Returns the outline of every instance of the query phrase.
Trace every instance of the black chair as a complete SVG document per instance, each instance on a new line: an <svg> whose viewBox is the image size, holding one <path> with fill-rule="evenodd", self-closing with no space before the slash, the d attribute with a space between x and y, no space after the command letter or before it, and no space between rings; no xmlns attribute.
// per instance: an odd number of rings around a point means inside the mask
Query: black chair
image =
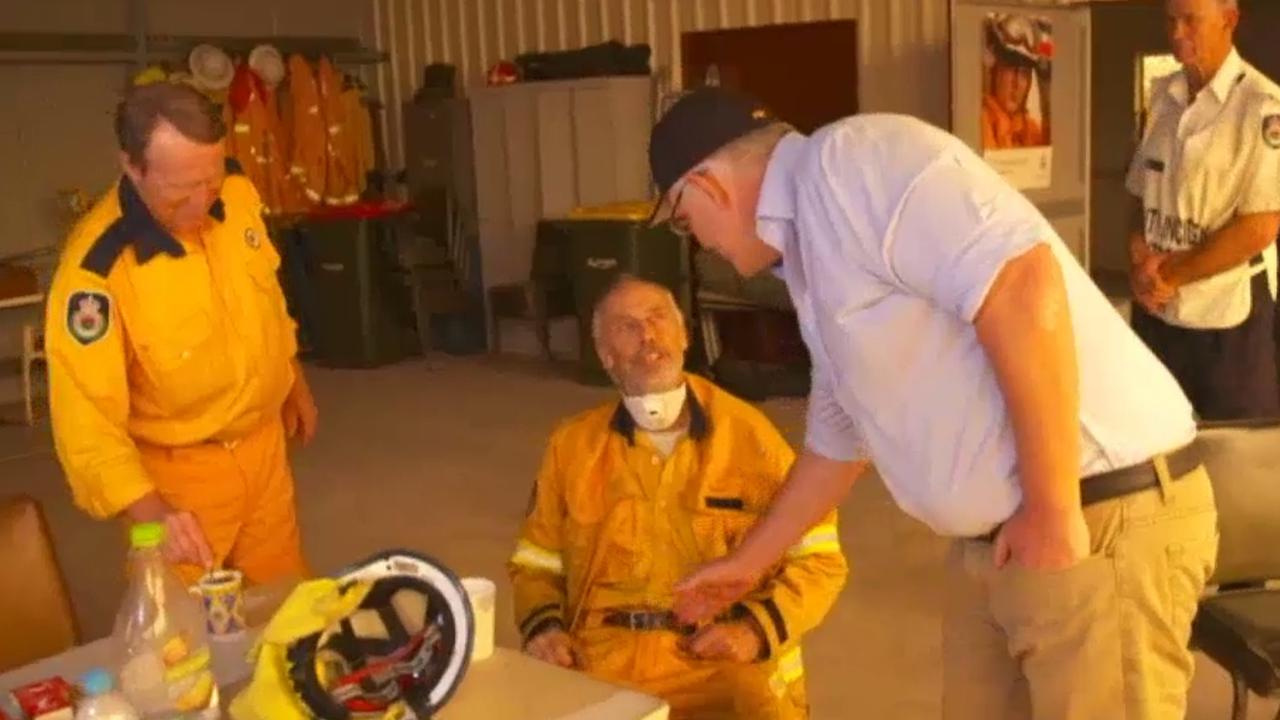
<svg viewBox="0 0 1280 720"><path fill-rule="evenodd" d="M1233 681L1233 720L1246 720L1249 691L1264 697L1280 697L1280 587L1266 587L1268 581L1280 580L1280 418L1255 421L1202 423L1200 436L1205 462L1212 479L1220 515L1219 522L1221 537L1217 570L1210 582L1217 585L1220 591L1201 600L1192 630L1191 643L1228 671Z"/></svg>

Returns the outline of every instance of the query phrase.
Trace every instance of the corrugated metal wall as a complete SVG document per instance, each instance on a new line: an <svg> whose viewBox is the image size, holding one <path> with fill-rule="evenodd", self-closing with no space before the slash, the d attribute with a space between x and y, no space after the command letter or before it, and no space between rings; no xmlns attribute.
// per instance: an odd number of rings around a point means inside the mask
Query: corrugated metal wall
<svg viewBox="0 0 1280 720"><path fill-rule="evenodd" d="M456 64L464 85L483 84L486 69L497 61L526 51L569 49L613 39L628 43L649 43L653 49L652 66L665 83L681 78L680 35L684 31L851 18L859 19L861 73L860 104L864 110L912 113L942 125L948 121L948 0L374 0L374 45L390 53L393 61L379 68L378 91L392 108L410 97L420 82L421 68L430 61ZM403 167L403 144L398 111L384 114L384 135L392 167ZM822 77L804 78L821 92Z"/></svg>

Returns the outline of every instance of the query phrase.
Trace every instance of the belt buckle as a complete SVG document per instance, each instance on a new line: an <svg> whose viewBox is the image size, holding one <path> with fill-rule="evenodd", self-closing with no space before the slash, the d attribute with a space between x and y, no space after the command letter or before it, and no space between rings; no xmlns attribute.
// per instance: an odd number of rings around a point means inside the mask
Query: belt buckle
<svg viewBox="0 0 1280 720"><path fill-rule="evenodd" d="M645 629L643 621L643 617L641 613L631 612L626 613L627 621L627 628L631 631L640 631Z"/></svg>

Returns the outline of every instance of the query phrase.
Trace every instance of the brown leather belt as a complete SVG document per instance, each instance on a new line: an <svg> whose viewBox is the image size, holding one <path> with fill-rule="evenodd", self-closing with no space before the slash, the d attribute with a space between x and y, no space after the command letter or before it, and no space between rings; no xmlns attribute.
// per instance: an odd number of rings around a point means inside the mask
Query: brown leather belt
<svg viewBox="0 0 1280 720"><path fill-rule="evenodd" d="M609 610L603 615L602 622L606 626L623 628L635 631L668 631L683 635L690 635L697 631L697 626L682 624L674 612L658 610ZM736 605L715 619L722 622L741 619L746 612L745 608Z"/></svg>
<svg viewBox="0 0 1280 720"><path fill-rule="evenodd" d="M1081 481L1081 491L1082 505L1085 506L1151 489L1160 486L1154 460L1136 465L1088 477ZM1189 445L1164 455L1171 480L1175 480L1186 475L1202 464L1202 454L1197 441L1192 441Z"/></svg>
<svg viewBox="0 0 1280 720"><path fill-rule="evenodd" d="M624 628L635 631L669 631L684 635L692 634L697 629L693 626L682 624L672 611L628 611L616 610L606 612L601 622L607 626Z"/></svg>
<svg viewBox="0 0 1280 720"><path fill-rule="evenodd" d="M1136 465L1086 477L1080 483L1082 507L1148 490L1160 486L1154 459ZM1197 440L1183 447L1164 455L1171 480L1176 480L1188 474L1202 464L1202 456ZM972 539L988 542L993 541L1001 526L997 525L991 532Z"/></svg>

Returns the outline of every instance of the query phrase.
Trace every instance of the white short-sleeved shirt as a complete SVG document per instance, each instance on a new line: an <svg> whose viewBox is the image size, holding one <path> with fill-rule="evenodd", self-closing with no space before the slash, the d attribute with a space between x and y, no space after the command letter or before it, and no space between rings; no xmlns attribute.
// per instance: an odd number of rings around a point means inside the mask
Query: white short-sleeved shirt
<svg viewBox="0 0 1280 720"><path fill-rule="evenodd" d="M903 116L869 114L852 117L820 129L810 139L794 133L783 138L770 158L757 211L757 232L784 256L780 272L789 289L814 366L805 445L820 455L841 460L872 459L901 508L946 536L985 534L1011 515L1021 501L1013 432L999 385L972 322L1004 263L1041 243L1049 243L1063 270L1077 344L1081 411L1081 477L1135 464L1191 441L1195 432L1191 406L1170 374L1137 338L1038 211L958 139L917 119Z"/></svg>
<svg viewBox="0 0 1280 720"><path fill-rule="evenodd" d="M1239 215L1280 211L1280 88L1242 59L1234 49L1210 83L1189 102L1189 87L1183 71L1159 79L1153 87L1151 113L1144 137L1130 165L1126 181L1128 190L1143 200L1145 233L1148 245L1161 252L1191 250ZM1276 249L1273 243L1262 254L1262 262L1249 261L1219 274L1183 286L1162 313L1162 320L1182 327L1212 329L1233 327L1245 321L1251 309L1251 276L1266 271L1273 298L1276 291Z"/></svg>

